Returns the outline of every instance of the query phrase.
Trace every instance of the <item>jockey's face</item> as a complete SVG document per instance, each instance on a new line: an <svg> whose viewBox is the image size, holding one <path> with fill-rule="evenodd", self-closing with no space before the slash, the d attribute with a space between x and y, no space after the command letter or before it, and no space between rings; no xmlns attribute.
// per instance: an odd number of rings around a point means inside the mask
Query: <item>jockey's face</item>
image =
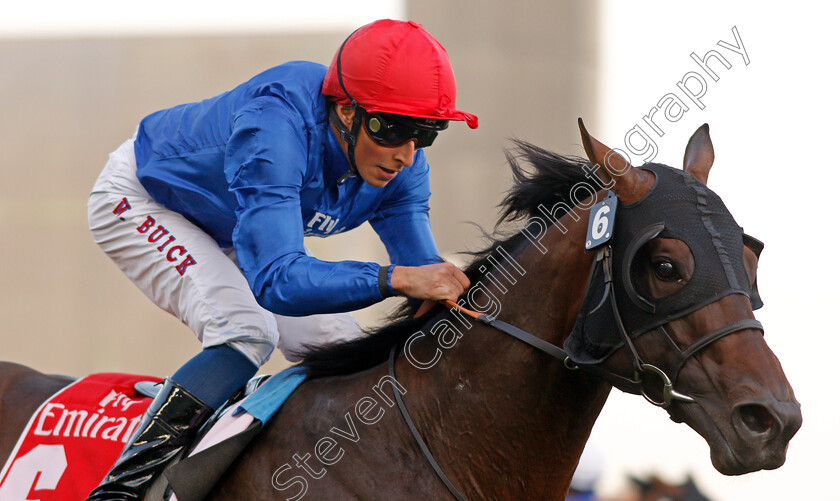
<svg viewBox="0 0 840 501"><path fill-rule="evenodd" d="M380 188L388 184L403 168L412 165L415 153L415 140L410 140L393 147L379 145L371 139L363 123L358 133L354 151L355 161L359 176L369 185ZM354 110L350 107L338 106L338 115L349 129L352 124ZM347 144L340 140L343 150L347 153Z"/></svg>

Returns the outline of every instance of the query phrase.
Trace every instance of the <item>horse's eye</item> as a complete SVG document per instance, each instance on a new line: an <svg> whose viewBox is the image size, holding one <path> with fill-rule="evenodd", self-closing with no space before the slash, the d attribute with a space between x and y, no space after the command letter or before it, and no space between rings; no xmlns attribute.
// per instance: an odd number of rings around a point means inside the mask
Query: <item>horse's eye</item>
<svg viewBox="0 0 840 501"><path fill-rule="evenodd" d="M676 282L681 280L682 278L673 263L668 260L659 260L652 263L654 272L658 279L668 282Z"/></svg>

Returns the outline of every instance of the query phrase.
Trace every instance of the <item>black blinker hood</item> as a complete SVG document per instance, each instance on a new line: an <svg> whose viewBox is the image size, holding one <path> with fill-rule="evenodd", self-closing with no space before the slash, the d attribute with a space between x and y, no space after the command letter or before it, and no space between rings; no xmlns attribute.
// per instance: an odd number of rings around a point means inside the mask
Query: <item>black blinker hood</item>
<svg viewBox="0 0 840 501"><path fill-rule="evenodd" d="M693 312L730 294L741 294L750 297L753 310L762 306L757 289L752 288L743 263L743 246L747 246L758 254L763 246L758 240L745 235L719 197L694 177L682 171L660 164L646 164L640 168L655 174L656 181L649 193L640 200L631 204L620 203L615 216L615 229L612 241L614 293L619 315L631 339ZM606 300L608 292L603 269L598 266L588 284L583 306L573 330L563 345L576 365L599 364L624 345L610 301ZM691 250L696 264L693 276L678 292L663 298L652 298L634 287L632 273L633 263L642 247L656 237L674 238L685 242Z"/></svg>

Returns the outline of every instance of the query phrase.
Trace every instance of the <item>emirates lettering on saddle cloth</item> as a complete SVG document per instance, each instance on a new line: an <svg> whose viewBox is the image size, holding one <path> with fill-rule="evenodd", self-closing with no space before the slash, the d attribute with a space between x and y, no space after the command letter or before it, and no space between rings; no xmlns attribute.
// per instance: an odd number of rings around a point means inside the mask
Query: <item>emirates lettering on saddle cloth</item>
<svg viewBox="0 0 840 501"><path fill-rule="evenodd" d="M159 378L109 373L93 375L75 382L60 391L41 406L32 417L0 474L0 501L19 501L35 499L42 501L58 501L72 499L83 499L102 479L138 425L151 400L136 393L133 385L139 381L159 381Z"/></svg>
<svg viewBox="0 0 840 501"><path fill-rule="evenodd" d="M142 414L135 416L129 420L124 417L113 417L106 415L106 408L117 408L125 413L131 406L143 403L143 400L132 400L124 394L112 390L109 394L97 404L100 408L95 412L69 409L62 403L50 403L45 406L38 419L33 434L37 436L56 436L89 438L116 441L127 443L128 438L139 423Z"/></svg>
<svg viewBox="0 0 840 501"><path fill-rule="evenodd" d="M196 260L190 255L184 246L176 244L169 246L176 240L176 236L170 234L169 230L158 224L156 225L156 220L151 216L147 216L147 219L136 228L139 233L148 235L148 242L155 244L160 243L156 248L159 252L164 253L167 260L174 263L180 260L180 262L174 266L180 275L184 275L186 268L196 263ZM123 198L112 212L122 220L121 214L132 208L126 198Z"/></svg>

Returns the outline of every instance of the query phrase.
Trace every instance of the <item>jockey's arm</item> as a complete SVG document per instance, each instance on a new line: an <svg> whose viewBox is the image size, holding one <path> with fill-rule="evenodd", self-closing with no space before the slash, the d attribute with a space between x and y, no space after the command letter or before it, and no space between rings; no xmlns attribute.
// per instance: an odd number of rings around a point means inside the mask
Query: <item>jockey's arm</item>
<svg viewBox="0 0 840 501"><path fill-rule="evenodd" d="M445 261L440 257L431 229L428 200L430 196L429 167L421 150L416 156L414 164L404 169L403 174L411 177L403 180L399 197L395 200L384 203L370 223L385 245L393 264L390 277L390 286L396 294L421 299L450 299L454 301L469 288L469 281L464 273L453 264Z"/></svg>
<svg viewBox="0 0 840 501"><path fill-rule="evenodd" d="M378 263L353 261L327 262L306 255L303 242L304 233L300 196L307 159L307 147L301 133L296 111L272 101L256 99L237 114L225 161L225 173L232 193L238 201L237 222L232 236L238 262L259 304L273 313L294 316L351 311L371 305L383 299L378 282L381 267Z"/></svg>

